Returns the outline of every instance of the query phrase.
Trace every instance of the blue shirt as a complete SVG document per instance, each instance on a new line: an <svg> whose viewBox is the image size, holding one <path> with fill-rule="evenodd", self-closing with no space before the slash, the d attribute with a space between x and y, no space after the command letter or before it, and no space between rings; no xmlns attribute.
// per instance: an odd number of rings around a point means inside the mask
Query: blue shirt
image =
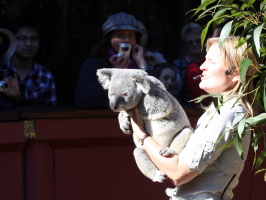
<svg viewBox="0 0 266 200"><path fill-rule="evenodd" d="M34 62L32 69L31 69L23 80L20 79L19 74L18 77L18 83L19 87L22 97L22 101L20 102L13 102L17 105L56 105L57 103L56 91L55 86L54 79L50 71L45 68L42 66ZM0 71L0 76L1 80L7 79L10 75L13 79L15 74L17 73L16 69L11 66L10 59L5 65L1 66ZM11 101L13 100L11 98L6 96L6 98Z"/></svg>

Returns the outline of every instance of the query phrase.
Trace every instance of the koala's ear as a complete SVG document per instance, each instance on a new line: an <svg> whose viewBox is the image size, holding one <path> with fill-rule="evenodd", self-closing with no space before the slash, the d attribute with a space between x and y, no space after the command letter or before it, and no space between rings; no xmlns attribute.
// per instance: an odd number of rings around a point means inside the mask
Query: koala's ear
<svg viewBox="0 0 266 200"><path fill-rule="evenodd" d="M150 90L150 86L149 81L147 77L147 74L141 73L139 73L137 74L132 77L136 82L136 83L139 88L140 89L144 92L142 93L148 94L148 93Z"/></svg>
<svg viewBox="0 0 266 200"><path fill-rule="evenodd" d="M113 70L111 69L106 68L102 69L98 69L96 75L97 73L98 79L98 80L101 84L103 87L103 88L107 90L108 89L110 85L111 79L113 72Z"/></svg>

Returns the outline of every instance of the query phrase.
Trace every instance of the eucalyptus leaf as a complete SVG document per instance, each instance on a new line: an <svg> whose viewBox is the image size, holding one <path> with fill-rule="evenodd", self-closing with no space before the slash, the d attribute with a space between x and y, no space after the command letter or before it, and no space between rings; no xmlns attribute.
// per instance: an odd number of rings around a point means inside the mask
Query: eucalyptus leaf
<svg viewBox="0 0 266 200"><path fill-rule="evenodd" d="M257 170L254 174L255 175L261 172L266 171L266 169L259 169L261 170Z"/></svg>
<svg viewBox="0 0 266 200"><path fill-rule="evenodd" d="M243 133L245 129L245 123L246 119L245 118L243 119L239 122L238 129L238 134L241 139L243 134Z"/></svg>
<svg viewBox="0 0 266 200"><path fill-rule="evenodd" d="M238 113L235 118L234 117L233 124L232 123L233 127L238 123L239 123L239 121L243 119L245 115L245 113Z"/></svg>
<svg viewBox="0 0 266 200"><path fill-rule="evenodd" d="M258 149L259 144L260 140L265 133L264 132L262 129L259 129L258 131L254 133L254 135L252 139L252 146L253 146L255 151L259 150Z"/></svg>
<svg viewBox="0 0 266 200"><path fill-rule="evenodd" d="M218 113L220 114L219 103L219 99L218 98L214 98L213 101L215 107Z"/></svg>
<svg viewBox="0 0 266 200"><path fill-rule="evenodd" d="M216 18L214 18L209 21L206 26L203 30L201 34L201 39L202 49L204 45L203 44L205 40L209 27L213 22L214 21L220 18L218 17Z"/></svg>
<svg viewBox="0 0 266 200"><path fill-rule="evenodd" d="M244 38L240 38L238 41L238 43L236 47L236 49L240 47L246 43L246 39Z"/></svg>
<svg viewBox="0 0 266 200"><path fill-rule="evenodd" d="M252 63L253 62L249 59L247 58L245 58L241 60L240 65L240 80L243 85L245 83L246 73L249 67Z"/></svg>
<svg viewBox="0 0 266 200"><path fill-rule="evenodd" d="M240 9L243 10L249 6L245 3L243 4L242 5Z"/></svg>
<svg viewBox="0 0 266 200"><path fill-rule="evenodd" d="M266 113L263 113L259 115L254 117L249 117L251 118L246 119L246 123L247 123L252 127L256 127L261 126L265 124L266 124Z"/></svg>
<svg viewBox="0 0 266 200"><path fill-rule="evenodd" d="M199 15L198 18L202 18L205 14L206 16L206 13L210 12L210 10L212 10L218 7L221 7L223 5L217 5L215 6L214 6L206 10Z"/></svg>
<svg viewBox="0 0 266 200"><path fill-rule="evenodd" d="M197 8L195 13L194 14L194 15L201 11L202 10L206 8L206 6L207 6L212 3L216 1L217 0L202 0L202 1L201 5Z"/></svg>
<svg viewBox="0 0 266 200"><path fill-rule="evenodd" d="M228 10L230 10L230 8L224 8L220 10L215 13L213 17L214 18L218 17L223 14Z"/></svg>
<svg viewBox="0 0 266 200"><path fill-rule="evenodd" d="M230 16L233 17L243 16L243 12L241 11L237 12L235 12Z"/></svg>
<svg viewBox="0 0 266 200"><path fill-rule="evenodd" d="M266 71L264 70L261 75L260 79L259 90L259 94L261 98L263 105L265 111L266 109L266 100L265 87L266 75Z"/></svg>
<svg viewBox="0 0 266 200"><path fill-rule="evenodd" d="M236 129L233 133L233 138L234 144L238 153L241 158L242 160L243 158L243 151L242 146L241 139L238 134L237 130Z"/></svg>
<svg viewBox="0 0 266 200"><path fill-rule="evenodd" d="M266 6L266 2L264 1L262 1L260 5L260 9L262 12L265 11Z"/></svg>
<svg viewBox="0 0 266 200"><path fill-rule="evenodd" d="M249 0L248 3L250 5L251 5L257 0Z"/></svg>
<svg viewBox="0 0 266 200"><path fill-rule="evenodd" d="M219 149L217 150L220 151L229 147L233 145L234 143L233 139L231 139Z"/></svg>
<svg viewBox="0 0 266 200"><path fill-rule="evenodd" d="M220 45L222 46L223 41L224 43L225 37L226 39L229 35L232 27L232 22L234 21L231 21L227 23L226 24L222 29L221 33L220 34Z"/></svg>
<svg viewBox="0 0 266 200"><path fill-rule="evenodd" d="M263 149L260 154L258 158L257 159L256 166L254 167L259 168L260 167L263 161L266 156L266 149Z"/></svg>
<svg viewBox="0 0 266 200"><path fill-rule="evenodd" d="M257 54L260 55L260 36L262 29L264 25L264 23L262 23L254 29L254 37L253 35L255 45L256 47Z"/></svg>

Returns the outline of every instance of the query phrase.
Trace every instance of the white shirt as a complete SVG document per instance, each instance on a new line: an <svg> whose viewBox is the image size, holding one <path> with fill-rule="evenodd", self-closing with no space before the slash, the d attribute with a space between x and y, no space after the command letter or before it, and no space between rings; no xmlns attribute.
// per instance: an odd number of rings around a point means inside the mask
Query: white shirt
<svg viewBox="0 0 266 200"><path fill-rule="evenodd" d="M189 182L178 187L174 199L204 200L208 199L213 200L220 200L222 194L228 183L232 180L224 194L223 200L228 200L233 198L232 190L238 183L240 174L242 171L244 166L244 162L238 154L234 145L222 150L218 150L232 138L233 121L238 113L246 113L240 102L234 105L236 99L226 102L220 109L220 115L215 109L213 105L202 115L198 122L196 130L179 156L180 162L186 163L191 171L198 171L200 174ZM248 152L250 140L250 131L242 138L242 142L244 157L246 159ZM218 141L220 137L220 143Z"/></svg>

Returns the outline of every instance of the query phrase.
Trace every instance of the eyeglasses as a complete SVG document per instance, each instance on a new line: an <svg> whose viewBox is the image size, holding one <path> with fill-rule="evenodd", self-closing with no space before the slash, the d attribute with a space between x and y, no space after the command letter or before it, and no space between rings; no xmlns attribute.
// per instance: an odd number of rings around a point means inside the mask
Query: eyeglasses
<svg viewBox="0 0 266 200"><path fill-rule="evenodd" d="M22 36L18 36L15 38L19 41L24 43L28 42L29 39L30 43L37 43L39 40L37 36L34 36L28 37L24 35L20 35Z"/></svg>

